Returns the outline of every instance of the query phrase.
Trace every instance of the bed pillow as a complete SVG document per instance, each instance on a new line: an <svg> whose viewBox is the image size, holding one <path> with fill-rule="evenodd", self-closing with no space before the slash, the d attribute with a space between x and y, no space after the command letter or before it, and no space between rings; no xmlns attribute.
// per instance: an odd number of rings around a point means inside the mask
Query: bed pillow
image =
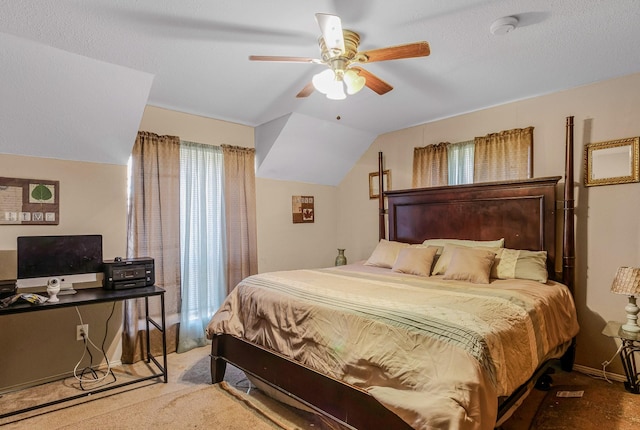
<svg viewBox="0 0 640 430"><path fill-rule="evenodd" d="M548 279L547 260L547 251L537 251L519 250L503 248L496 251L496 258L491 273L491 278L504 279L526 279L546 283Z"/></svg>
<svg viewBox="0 0 640 430"><path fill-rule="evenodd" d="M430 276L430 273L434 257L438 249L435 247L409 247L400 249L398 256L392 267L392 271L427 277Z"/></svg>
<svg viewBox="0 0 640 430"><path fill-rule="evenodd" d="M450 239L428 239L423 241L422 245L439 247L438 256L442 253L444 246L448 244L461 246L472 247L479 247L500 248L504 248L504 238L500 238L502 239L487 241L472 240Z"/></svg>
<svg viewBox="0 0 640 430"><path fill-rule="evenodd" d="M443 278L447 280L455 280L468 281L474 283L488 284L489 282L491 269L493 265L496 253L488 249L459 247L454 250L450 261Z"/></svg>
<svg viewBox="0 0 640 430"><path fill-rule="evenodd" d="M371 255L364 265L388 268L392 268L396 260L401 249L409 247L409 244L395 241L389 241L385 239L381 239Z"/></svg>

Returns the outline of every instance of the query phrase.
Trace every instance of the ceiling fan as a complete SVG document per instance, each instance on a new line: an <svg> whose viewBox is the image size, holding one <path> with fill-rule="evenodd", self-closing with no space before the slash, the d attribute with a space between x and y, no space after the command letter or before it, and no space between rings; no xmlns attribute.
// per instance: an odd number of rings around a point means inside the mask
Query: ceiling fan
<svg viewBox="0 0 640 430"><path fill-rule="evenodd" d="M297 94L298 98L309 96L315 89L324 94L330 99L338 100L346 98L345 89L347 94L355 94L366 86L380 95L384 94L392 90L392 86L375 75L360 67L359 64L375 62L427 56L431 53L428 42L424 41L389 47L358 52L360 37L358 33L342 28L341 20L338 16L330 14L316 13L316 20L321 30L322 35L318 41L321 53L321 59L280 56L259 56L253 55L248 58L253 61L301 62L327 65L329 69L315 75L312 80Z"/></svg>

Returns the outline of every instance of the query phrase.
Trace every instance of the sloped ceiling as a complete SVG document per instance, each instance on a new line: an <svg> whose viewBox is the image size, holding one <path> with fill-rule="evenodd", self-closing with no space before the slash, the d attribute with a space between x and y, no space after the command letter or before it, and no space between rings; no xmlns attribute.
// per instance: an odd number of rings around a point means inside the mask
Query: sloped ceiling
<svg viewBox="0 0 640 430"><path fill-rule="evenodd" d="M103 62L9 35L0 33L0 50L2 57L0 64L0 153L114 164L127 164L154 77L150 74Z"/></svg>
<svg viewBox="0 0 640 430"><path fill-rule="evenodd" d="M257 176L267 178L315 183L327 185L338 185L351 168L376 138L375 134L296 113L293 113L256 127L255 133L256 147Z"/></svg>
<svg viewBox="0 0 640 430"><path fill-rule="evenodd" d="M640 0L405 0L397 1L203 0L3 0L0 4L0 46L3 54L0 69L0 88L2 92L0 152L121 163L130 150L145 104L256 127L288 118L277 139L255 142L263 157L258 174L308 182L331 183L342 175L342 161L355 157L351 144L368 140L353 137L353 130L376 135L484 108L640 72L640 52L636 43L640 38ZM294 96L325 66L316 64L251 62L249 55L277 55L319 58L319 29L313 14L318 12L338 14L344 28L356 31L361 35L360 51L425 40L431 45L431 56L367 64L365 68L395 87L382 97L367 88L343 101L331 101L316 92L301 100ZM510 15L519 19L517 29L505 35L493 35L489 30L493 20ZM299 169L300 158L288 154L310 154L306 169ZM302 138L298 120L312 129ZM330 147L326 142L343 142Z"/></svg>

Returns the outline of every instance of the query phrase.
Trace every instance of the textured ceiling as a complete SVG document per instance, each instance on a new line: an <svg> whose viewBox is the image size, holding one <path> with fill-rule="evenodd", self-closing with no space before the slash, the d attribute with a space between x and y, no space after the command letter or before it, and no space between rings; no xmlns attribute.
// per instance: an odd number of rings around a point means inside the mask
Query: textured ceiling
<svg viewBox="0 0 640 430"><path fill-rule="evenodd" d="M64 57L60 50L104 64L103 74L88 79L80 74L68 76L70 84L93 85L85 104L52 92L39 92L45 104L74 104L86 109L94 100L107 107L113 94L115 102L130 102L129 107L121 105L119 113L108 118L118 128L123 109L139 122L139 101L116 100L116 92L132 92L132 85L145 81L135 95L151 84L147 104L257 127L294 113L334 125L340 115L340 126L375 135L516 100L528 98L640 71L640 25L640 0L497 0L370 0L366 1L232 0L3 0L0 4L0 40L19 38L54 48L48 55ZM431 44L430 57L372 63L364 67L395 87L382 97L367 89L342 101L330 101L317 92L304 100L294 97L325 66L309 64L249 62L248 55L280 55L319 58L316 12L338 14L344 27L361 33L360 50L365 50L424 40ZM0 79L6 88L17 82L31 90L20 78L23 64L7 63L3 53ZM511 15L520 19L518 29L500 37L490 34L489 27L495 19ZM320 135L298 144L316 148L324 137ZM293 161L284 156L272 168L283 170ZM10 104L20 112L22 100L11 92ZM32 98L25 98L25 115L35 107ZM46 67L42 59L25 63L35 67ZM115 70L131 72L119 77Z"/></svg>

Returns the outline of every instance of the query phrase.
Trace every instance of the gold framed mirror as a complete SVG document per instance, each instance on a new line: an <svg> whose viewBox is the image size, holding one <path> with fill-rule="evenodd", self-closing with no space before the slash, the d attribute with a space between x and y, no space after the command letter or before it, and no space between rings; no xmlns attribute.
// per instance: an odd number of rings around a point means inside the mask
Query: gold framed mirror
<svg viewBox="0 0 640 430"><path fill-rule="evenodd" d="M379 197L379 172L373 172L369 174L369 199L375 199ZM391 190L391 175L390 170L383 170L383 192Z"/></svg>
<svg viewBox="0 0 640 430"><path fill-rule="evenodd" d="M640 182L639 155L640 137L622 139L603 142L589 143L585 146L585 176L584 180L585 186L592 186L618 184L636 182Z"/></svg>

